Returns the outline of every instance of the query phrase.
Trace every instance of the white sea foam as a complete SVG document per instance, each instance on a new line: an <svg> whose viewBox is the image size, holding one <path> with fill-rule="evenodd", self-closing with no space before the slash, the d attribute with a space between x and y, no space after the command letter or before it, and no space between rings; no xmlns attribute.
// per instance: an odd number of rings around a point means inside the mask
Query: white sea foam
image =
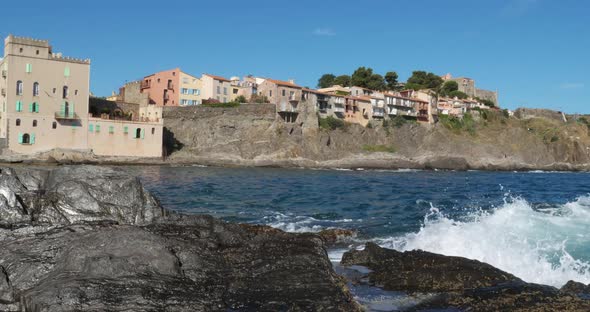
<svg viewBox="0 0 590 312"><path fill-rule="evenodd" d="M583 254L585 248L586 256L590 248L590 197L584 196L574 201L558 207L535 210L529 203L522 199L512 199L500 207L489 212L474 212L464 221L452 220L433 207L425 218L424 225L418 233L407 234L401 237L378 239L377 243L385 247L403 251L419 249L451 256L460 256L485 262L515 275L528 282L544 284L560 287L570 280L590 284L590 262L574 258L573 254Z"/></svg>
<svg viewBox="0 0 590 312"><path fill-rule="evenodd" d="M287 232L300 233L309 232L313 233L328 229L338 228L337 224L356 222L361 222L362 219L355 220L351 219L326 220L322 220L307 216L300 216L289 214L275 213L274 215L265 217L264 223L272 227L280 229Z"/></svg>

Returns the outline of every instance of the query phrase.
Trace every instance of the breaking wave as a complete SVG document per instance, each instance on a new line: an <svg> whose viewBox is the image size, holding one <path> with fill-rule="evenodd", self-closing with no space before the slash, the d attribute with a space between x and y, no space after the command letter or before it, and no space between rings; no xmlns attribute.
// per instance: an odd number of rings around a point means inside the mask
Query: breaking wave
<svg viewBox="0 0 590 312"><path fill-rule="evenodd" d="M507 200L498 208L488 211L478 211L469 213L459 221L451 219L433 206L425 218L423 225L417 233L411 233L398 237L393 237L375 240L382 246L402 251L418 249L451 256L458 256L478 260L513 274L527 282L538 283L560 287L570 280L590 284L590 262L588 256L590 252L590 196L583 196L572 202L559 206L536 208L523 199L515 198Z"/></svg>

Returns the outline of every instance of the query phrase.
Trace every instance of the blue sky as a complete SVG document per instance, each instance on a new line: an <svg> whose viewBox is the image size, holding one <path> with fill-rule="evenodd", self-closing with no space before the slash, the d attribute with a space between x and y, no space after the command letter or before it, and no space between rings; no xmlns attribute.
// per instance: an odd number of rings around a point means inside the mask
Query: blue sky
<svg viewBox="0 0 590 312"><path fill-rule="evenodd" d="M511 108L523 106L550 108L568 112L590 113L590 56L590 2L579 0L503 0L485 1L463 0L432 0L396 1L392 0L336 1L329 0L303 1L177 1L110 1L30 1L22 0L3 3L3 17L0 21L0 36L12 34L50 40L56 52L60 51L69 56L92 59L91 76L91 90L97 95L108 95L126 81L135 80L153 72L178 67L196 76L204 72L227 76L252 74L286 80L293 77L299 85L314 87L323 73L349 74L359 66L368 66L382 74L393 69L403 81L415 70L427 70L442 75L446 73L474 78L478 87L500 91L501 106Z"/></svg>

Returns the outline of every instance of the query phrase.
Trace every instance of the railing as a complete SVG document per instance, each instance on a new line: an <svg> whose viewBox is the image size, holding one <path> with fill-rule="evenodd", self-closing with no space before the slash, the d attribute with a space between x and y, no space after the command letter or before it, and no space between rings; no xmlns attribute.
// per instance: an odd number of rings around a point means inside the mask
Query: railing
<svg viewBox="0 0 590 312"><path fill-rule="evenodd" d="M293 107L292 107L283 106L279 107L278 111L281 112L296 112L298 111L297 108Z"/></svg>
<svg viewBox="0 0 590 312"><path fill-rule="evenodd" d="M71 111L67 113L65 112L59 111L61 112L55 112L55 118L58 119L68 119L70 120L79 119L78 115L75 112Z"/></svg>
<svg viewBox="0 0 590 312"><path fill-rule="evenodd" d="M342 107L334 106L333 111L336 113L344 113L345 111L344 107Z"/></svg>

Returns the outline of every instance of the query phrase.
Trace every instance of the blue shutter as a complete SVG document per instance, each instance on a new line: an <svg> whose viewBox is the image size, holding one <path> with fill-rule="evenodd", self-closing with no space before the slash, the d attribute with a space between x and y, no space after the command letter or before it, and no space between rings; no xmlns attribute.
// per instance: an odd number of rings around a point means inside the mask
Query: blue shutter
<svg viewBox="0 0 590 312"><path fill-rule="evenodd" d="M35 135L36 134L32 133L30 135L30 144L34 144L35 142Z"/></svg>
<svg viewBox="0 0 590 312"><path fill-rule="evenodd" d="M23 135L22 133L18 133L18 142L19 144L23 144Z"/></svg>

